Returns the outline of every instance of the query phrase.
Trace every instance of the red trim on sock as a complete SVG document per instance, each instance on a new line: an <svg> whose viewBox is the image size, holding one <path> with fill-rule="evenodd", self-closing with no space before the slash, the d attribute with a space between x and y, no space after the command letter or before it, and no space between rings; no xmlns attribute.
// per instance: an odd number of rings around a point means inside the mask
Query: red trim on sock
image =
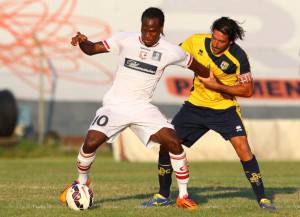
<svg viewBox="0 0 300 217"><path fill-rule="evenodd" d="M86 168L83 168L79 166L77 166L78 169L85 172L90 169L90 167Z"/></svg>
<svg viewBox="0 0 300 217"><path fill-rule="evenodd" d="M178 156L180 157L176 156L173 155L172 157L170 154L170 158L173 160L182 160L186 158L186 157L185 153L183 156Z"/></svg>
<svg viewBox="0 0 300 217"><path fill-rule="evenodd" d="M189 178L189 175L184 176L180 176L176 175L176 178L181 180Z"/></svg>
<svg viewBox="0 0 300 217"><path fill-rule="evenodd" d="M184 174L189 173L189 170L181 172L175 171L176 174Z"/></svg>
<svg viewBox="0 0 300 217"><path fill-rule="evenodd" d="M85 154L81 148L79 153L82 157L86 158L90 158L94 156L95 156L96 152L86 154L86 152Z"/></svg>

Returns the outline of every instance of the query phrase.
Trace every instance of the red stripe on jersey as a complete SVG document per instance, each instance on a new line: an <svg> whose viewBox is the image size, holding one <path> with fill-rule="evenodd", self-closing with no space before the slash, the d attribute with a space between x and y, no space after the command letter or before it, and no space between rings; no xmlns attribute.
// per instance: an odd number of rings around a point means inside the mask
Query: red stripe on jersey
<svg viewBox="0 0 300 217"><path fill-rule="evenodd" d="M103 41L104 46L108 49L110 49L110 47L107 42L108 41L104 40Z"/></svg>
<svg viewBox="0 0 300 217"><path fill-rule="evenodd" d="M190 59L189 60L187 66L188 67L190 67L191 63L192 63L193 59L192 55L189 54Z"/></svg>

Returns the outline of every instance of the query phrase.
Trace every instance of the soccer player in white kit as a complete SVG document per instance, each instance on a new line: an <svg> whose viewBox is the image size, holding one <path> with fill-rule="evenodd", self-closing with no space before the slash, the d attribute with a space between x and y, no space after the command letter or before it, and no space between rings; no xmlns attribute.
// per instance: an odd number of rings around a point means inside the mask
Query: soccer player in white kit
<svg viewBox="0 0 300 217"><path fill-rule="evenodd" d="M77 179L64 190L60 196L60 200L65 203L67 189L76 183L86 184L90 185L90 180L88 176L90 168L95 158L97 148L105 142L112 142L124 129L128 127L137 135L144 145L148 146L152 142L156 142L168 150L170 154L172 167L175 172L179 189L179 198L185 198L191 205L198 206L188 197L187 186L189 178L189 171L186 156L184 151L172 125L168 122L166 118L158 109L158 108L150 103L157 84L163 73L165 68L169 65L176 65L188 68L194 71L199 75L205 77L209 76L209 70L193 59L192 56L184 51L179 47L165 40L161 35L163 34L164 16L163 12L157 8L149 8L144 11L141 19L142 23L141 29L141 33L118 33L105 40L94 43L88 40L86 36L78 32L76 36L72 38L71 44L75 46L79 45L82 51L88 55L92 55L100 53L113 52L119 54L119 63L112 86L103 98L103 106L97 110L95 117L90 126L84 142L80 149L77 160L77 168L79 175Z"/></svg>

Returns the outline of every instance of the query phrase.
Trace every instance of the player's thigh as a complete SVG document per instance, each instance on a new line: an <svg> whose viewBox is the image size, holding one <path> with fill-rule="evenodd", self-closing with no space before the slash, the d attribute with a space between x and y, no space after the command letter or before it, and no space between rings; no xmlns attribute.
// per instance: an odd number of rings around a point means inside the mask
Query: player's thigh
<svg viewBox="0 0 300 217"><path fill-rule="evenodd" d="M152 135L151 134L150 140L154 142L159 143L163 149L167 150L172 153L175 154L181 154L183 150L182 146L181 145L181 140L177 137L174 129L164 127L159 130L159 131Z"/></svg>
<svg viewBox="0 0 300 217"><path fill-rule="evenodd" d="M172 121L172 123L174 126L176 133L176 134L182 141L185 146L190 147L209 130L203 123L205 117L203 117L203 113L201 108L194 106L187 102L186 102L175 116Z"/></svg>
<svg viewBox="0 0 300 217"><path fill-rule="evenodd" d="M151 145L150 137L160 131L161 129L166 128L171 129L169 130L174 131L174 127L173 126L167 119L158 109L158 108L153 105L149 104L150 105L146 105L138 111L137 110L133 121L130 126L130 128L137 136L142 142L142 143L147 146L150 142Z"/></svg>
<svg viewBox="0 0 300 217"><path fill-rule="evenodd" d="M91 124L90 123L89 131L97 131L102 133L107 136L110 140L114 139L121 131L127 127L130 121L125 112L124 115L117 106L113 107L107 106L106 107L102 107L97 110L94 118ZM108 141L111 142L113 141Z"/></svg>
<svg viewBox="0 0 300 217"><path fill-rule="evenodd" d="M206 123L209 128L217 132L226 140L228 140L233 137L247 136L246 130L242 121L241 115L237 107L234 106L227 109L221 110L212 110L211 113L210 118Z"/></svg>
<svg viewBox="0 0 300 217"><path fill-rule="evenodd" d="M157 132L151 135L150 139L155 142L165 145L172 144L177 145L181 145L181 141L176 135L175 130L170 128L164 127Z"/></svg>

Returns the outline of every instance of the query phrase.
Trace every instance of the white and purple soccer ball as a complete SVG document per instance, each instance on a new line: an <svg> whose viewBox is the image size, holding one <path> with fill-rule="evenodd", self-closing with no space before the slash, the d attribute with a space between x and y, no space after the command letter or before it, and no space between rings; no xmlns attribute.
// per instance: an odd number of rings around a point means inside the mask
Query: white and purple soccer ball
<svg viewBox="0 0 300 217"><path fill-rule="evenodd" d="M90 208L93 204L93 193L91 189L87 185L79 184L75 184L70 187L67 192L66 199L68 207L69 207L74 210L85 210Z"/></svg>

